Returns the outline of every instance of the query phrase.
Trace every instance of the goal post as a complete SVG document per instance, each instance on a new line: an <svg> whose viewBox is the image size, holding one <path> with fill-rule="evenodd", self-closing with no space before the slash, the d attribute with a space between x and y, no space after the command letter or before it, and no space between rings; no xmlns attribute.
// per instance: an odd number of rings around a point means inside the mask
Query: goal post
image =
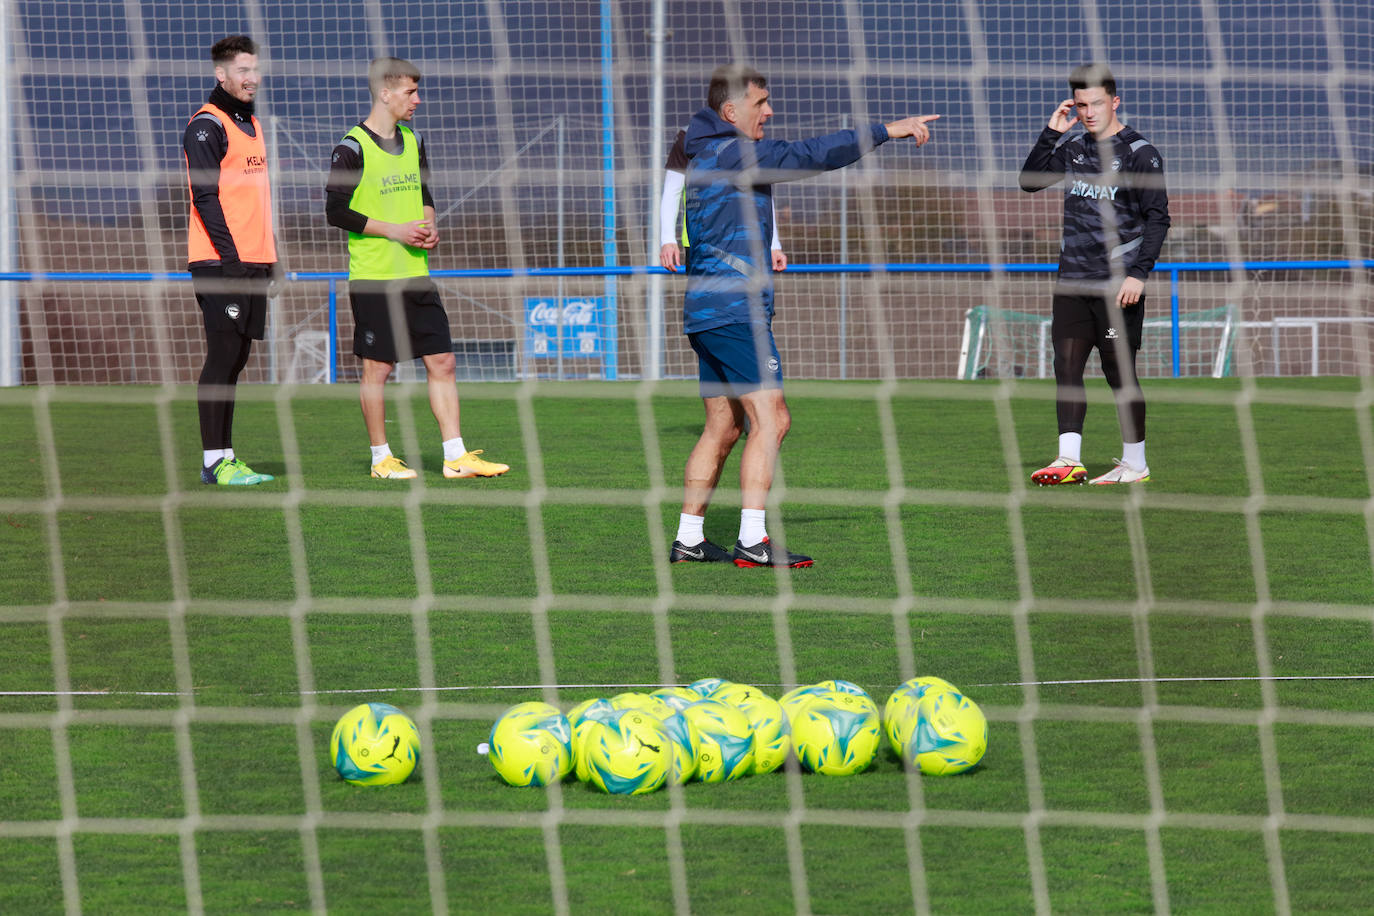
<svg viewBox="0 0 1374 916"><path fill-rule="evenodd" d="M959 379L1004 378L1053 378L1053 346L1050 333L1051 317L979 305L966 311L956 375ZM1233 356L1239 323L1239 308L1230 304L1180 315L1178 323L1178 375L1220 378L1234 374ZM1137 363L1138 374L1143 377L1173 376L1173 319L1167 315L1144 319L1142 344Z"/></svg>

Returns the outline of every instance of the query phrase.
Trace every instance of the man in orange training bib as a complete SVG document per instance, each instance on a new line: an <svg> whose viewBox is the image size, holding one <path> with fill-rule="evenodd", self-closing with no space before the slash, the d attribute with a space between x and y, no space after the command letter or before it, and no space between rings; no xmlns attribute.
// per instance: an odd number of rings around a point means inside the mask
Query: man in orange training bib
<svg viewBox="0 0 1374 916"><path fill-rule="evenodd" d="M198 304L202 310L207 347L197 397L203 452L201 479L205 484L248 486L272 480L273 476L252 471L233 451L232 428L237 380L249 357L253 341L264 337L269 284L277 269L266 148L262 128L252 112L260 78L256 43L246 35L235 35L219 41L210 49L217 85L187 125L182 139L192 203L188 223L188 263Z"/></svg>

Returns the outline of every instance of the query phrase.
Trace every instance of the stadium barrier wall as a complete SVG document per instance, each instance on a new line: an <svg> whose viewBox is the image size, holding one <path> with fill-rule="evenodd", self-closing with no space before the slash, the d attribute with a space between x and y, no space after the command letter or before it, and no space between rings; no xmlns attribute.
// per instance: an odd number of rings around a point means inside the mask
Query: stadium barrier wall
<svg viewBox="0 0 1374 916"><path fill-rule="evenodd" d="M202 351L198 333L176 335L170 370L149 353L146 366L133 372L120 352L99 353L94 341L70 315L40 336L34 333L47 286L128 284L156 287L139 300L154 301L160 296L190 297L184 272L10 272L0 273L0 285L20 288L23 346L2 355L1 376L25 384L43 383L38 366L46 361L51 382L61 384L107 384L194 381ZM993 263L790 264L776 332L793 378L868 379L881 377L881 360L854 359L853 346L893 347L892 341L862 334L862 311L845 300L863 294L840 290L835 324L822 330L839 342L840 356L818 355L814 317L788 305L806 297L804 284L836 277L898 278L910 274L965 278L1038 277L1035 291L1014 296L1021 310L1047 313L1049 286L1057 265L1046 263L997 264ZM655 326L650 317L606 308L611 325L596 328L605 349L586 359L564 346L579 330L560 324L566 310L554 310L559 341L547 358L535 359L529 351L528 311L508 301L499 320L471 338L455 325L455 344L470 356L464 380L652 378L647 369L658 364L661 378L690 377L690 356L655 360L644 331ZM1313 283L1310 302L1295 302L1281 292L1258 319L1241 308L1240 331L1255 355L1236 361L1236 375L1358 375L1370 372L1369 314L1330 314L1331 291ZM302 319L293 323L274 313L263 367L250 365L245 382L353 381L338 359L351 349L340 327L352 321L347 306L339 307L347 273L331 271L288 272L290 294L299 299L302 288L324 286L324 301L308 296ZM1374 259L1161 263L1155 268L1151 292L1168 281L1172 377L1196 374L1180 362L1180 332L1182 303L1200 299L1202 308L1233 304L1234 280L1262 273L1299 281L1315 272L1328 272L1325 286L1343 287L1339 277L1374 269ZM454 269L432 271L440 286L496 284L505 299L591 300L615 278L674 277L658 266L617 266ZM968 307L954 302L935 319L929 300L935 289L922 294L924 314L899 324L910 338L922 338L929 354L895 361L898 378L946 378L959 376L960 333L967 308L983 304L978 289L958 288ZM664 297L660 314L670 316L664 335L672 347L682 338L673 291ZM463 306L464 293L447 287L444 294L451 314ZM303 351L314 355L315 372L304 372L297 363ZM191 306L171 306L198 325ZM564 289L564 280L590 282L586 288ZM1184 277L1206 281L1192 286L1185 298ZM69 355L74 361L58 372L54 366ZM1322 315L1313 307L1324 300L1328 307ZM25 285L40 292L26 296Z"/></svg>

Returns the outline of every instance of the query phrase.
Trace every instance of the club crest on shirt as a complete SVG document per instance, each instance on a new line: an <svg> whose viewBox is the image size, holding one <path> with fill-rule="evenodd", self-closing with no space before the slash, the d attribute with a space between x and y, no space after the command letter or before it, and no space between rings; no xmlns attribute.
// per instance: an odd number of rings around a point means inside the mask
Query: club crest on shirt
<svg viewBox="0 0 1374 916"><path fill-rule="evenodd" d="M1121 160L1118 158L1114 158L1109 166L1112 171L1120 171L1122 164Z"/></svg>
<svg viewBox="0 0 1374 916"><path fill-rule="evenodd" d="M225 306L225 315L232 320L237 320L241 312L240 306L236 303L230 303Z"/></svg>
<svg viewBox="0 0 1374 916"><path fill-rule="evenodd" d="M205 142L208 138L208 131L204 130L198 131L196 136L197 140L201 142Z"/></svg>

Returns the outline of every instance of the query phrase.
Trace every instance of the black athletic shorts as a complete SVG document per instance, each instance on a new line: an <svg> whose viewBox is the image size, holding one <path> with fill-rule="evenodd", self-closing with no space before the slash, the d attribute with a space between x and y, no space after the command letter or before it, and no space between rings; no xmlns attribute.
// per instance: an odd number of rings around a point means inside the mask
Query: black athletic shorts
<svg viewBox="0 0 1374 916"><path fill-rule="evenodd" d="M1051 335L1053 340L1071 339L1090 340L1099 348L1112 347L1124 330L1128 343L1134 351L1141 348L1145 298L1143 293L1135 305L1121 308L1121 319L1125 327L1113 327L1110 320L1109 299L1099 295L1081 295L1055 294L1052 303L1052 322Z"/></svg>
<svg viewBox="0 0 1374 916"><path fill-rule="evenodd" d="M261 341L264 337L267 312L267 295L270 267L266 265L244 265L248 275L242 278L225 278L222 267L216 266L194 266L190 268L195 296L203 314L204 326L207 332L235 331L242 336Z"/></svg>
<svg viewBox="0 0 1374 916"><path fill-rule="evenodd" d="M354 281L349 283L349 293L355 324L353 353L360 357L380 362L395 363L434 354L453 351L449 320L435 285L428 277L397 281Z"/></svg>

